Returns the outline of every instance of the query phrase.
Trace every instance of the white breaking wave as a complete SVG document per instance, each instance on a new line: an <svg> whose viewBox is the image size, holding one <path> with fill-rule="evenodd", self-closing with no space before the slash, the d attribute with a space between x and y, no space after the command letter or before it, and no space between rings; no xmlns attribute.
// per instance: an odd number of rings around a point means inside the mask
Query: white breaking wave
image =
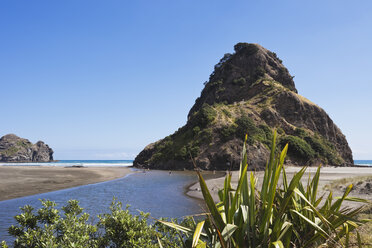
<svg viewBox="0 0 372 248"><path fill-rule="evenodd" d="M367 166L372 167L372 164L368 163L358 163L354 165L363 166Z"/></svg>

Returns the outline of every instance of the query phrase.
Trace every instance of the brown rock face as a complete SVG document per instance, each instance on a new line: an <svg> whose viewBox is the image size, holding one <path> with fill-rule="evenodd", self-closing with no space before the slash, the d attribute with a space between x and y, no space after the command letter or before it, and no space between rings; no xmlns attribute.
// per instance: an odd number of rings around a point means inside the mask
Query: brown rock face
<svg viewBox="0 0 372 248"><path fill-rule="evenodd" d="M47 145L43 142L39 140L36 144L32 144L29 140L21 138L13 134L9 134L4 136L0 139L0 162L46 162L53 161L53 150Z"/></svg>
<svg viewBox="0 0 372 248"><path fill-rule="evenodd" d="M201 94L188 114L187 124L173 134L146 147L135 159L134 166L142 168L167 169L192 169L193 165L190 159L190 154L195 160L197 166L203 169L214 170L238 169L241 157L240 153L244 136L248 133L248 155L249 169L261 169L265 166L271 144L273 128L278 130L278 143L279 149L289 142L288 161L293 164L304 165L316 165L320 163L340 166L353 165L352 153L345 137L324 110L307 99L297 94L293 79L276 54L256 44L238 43L235 47L235 54L226 54L216 66Z"/></svg>
<svg viewBox="0 0 372 248"><path fill-rule="evenodd" d="M219 102L232 103L242 101L261 92L255 92L249 87L253 84L260 78L265 76L279 82L285 87L297 93L293 79L286 68L282 64L282 62L275 53L271 52L257 44L238 43L238 44L234 46L235 52L234 54L226 54L215 67L215 71L211 75L209 80L202 92L200 97L196 100L195 104L191 109L188 116L199 110L201 106L205 103L212 105ZM222 87L226 90L221 91Z"/></svg>

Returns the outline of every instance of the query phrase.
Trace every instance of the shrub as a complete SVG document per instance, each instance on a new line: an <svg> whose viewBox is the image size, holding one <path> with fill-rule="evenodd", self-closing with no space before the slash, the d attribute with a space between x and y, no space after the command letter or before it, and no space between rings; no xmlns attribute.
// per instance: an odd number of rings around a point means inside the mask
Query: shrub
<svg viewBox="0 0 372 248"><path fill-rule="evenodd" d="M303 138L307 135L307 131L303 128L296 128L295 131L295 135L299 137Z"/></svg>
<svg viewBox="0 0 372 248"><path fill-rule="evenodd" d="M111 212L106 214L100 215L99 219L98 227L102 228L104 232L103 236L99 238L99 247L158 247L155 242L156 242L156 232L153 227L148 225L147 220L150 214L141 212L139 216L132 216L128 211L129 206L127 205L126 209L122 209L122 204L119 202L113 202L110 208Z"/></svg>
<svg viewBox="0 0 372 248"><path fill-rule="evenodd" d="M154 151L155 149L155 151L151 159L154 162L156 162L167 159L170 159L174 157L174 144L173 139L169 136L168 136L162 140L159 144L155 145Z"/></svg>
<svg viewBox="0 0 372 248"><path fill-rule="evenodd" d="M255 70L255 77L256 79L260 78L264 76L266 72L264 68L259 66L259 68L258 66Z"/></svg>
<svg viewBox="0 0 372 248"><path fill-rule="evenodd" d="M299 138L295 136L288 135L286 136L281 138L281 139L278 146L283 147L287 144L289 144L288 153L291 157L295 157L296 158L301 159L304 161L314 158L315 154L314 150L311 147L308 143L300 138Z"/></svg>
<svg viewBox="0 0 372 248"><path fill-rule="evenodd" d="M304 139L312 148L320 158L324 158L326 161L324 162L335 165L339 165L341 162L339 158L335 155L334 147L330 147L327 143L323 142L320 138L318 138L311 136L306 136Z"/></svg>
<svg viewBox="0 0 372 248"><path fill-rule="evenodd" d="M195 126L193 129L193 132L194 136L198 135L200 132L200 127L199 126Z"/></svg>
<svg viewBox="0 0 372 248"><path fill-rule="evenodd" d="M219 129L220 136L223 141L227 141L235 137L235 135L237 127L235 124L231 124L233 125L227 125Z"/></svg>
<svg viewBox="0 0 372 248"><path fill-rule="evenodd" d="M244 137L246 133L249 133L248 140L248 144L253 144L254 142L254 136L258 133L258 129L252 119L247 116L243 115L235 121L236 126L237 124L236 132L236 136L239 137Z"/></svg>
<svg viewBox="0 0 372 248"><path fill-rule="evenodd" d="M205 85L211 88L218 87L222 85L223 83L223 81L221 80L216 81L207 83L207 85Z"/></svg>
<svg viewBox="0 0 372 248"><path fill-rule="evenodd" d="M268 147L270 147L272 138L272 130L266 125L261 124L258 128L258 140L264 144Z"/></svg>
<svg viewBox="0 0 372 248"><path fill-rule="evenodd" d="M185 236L158 223L152 224L148 223L149 214L141 212L138 216L133 216L129 211L129 204L124 210L121 203L115 200L111 204L109 213L99 215L99 220L97 224L89 224L89 214L85 213L76 200L70 200L66 206L62 207L62 212L56 208L56 203L48 200L42 200L42 207L36 211L31 206L27 205L21 208L22 214L15 216L18 225L9 227L9 232L15 239L11 247L22 248L60 248L87 247L92 248L115 247L125 247L132 248L136 247L152 248L159 247L158 242L158 238L163 243L163 247L181 247L184 240L186 240ZM189 228L194 228L195 225L191 218L186 218L179 223L177 219L172 219L176 224L181 224ZM0 247L7 248L8 246L5 241L0 242Z"/></svg>
<svg viewBox="0 0 372 248"><path fill-rule="evenodd" d="M97 231L97 227L87 223L89 216L87 213L82 213L82 209L76 200L70 200L66 206L62 207L64 217L60 216L60 211L55 208L56 204L50 201L42 201L42 207L35 213L33 208L31 206L27 205L21 208L22 212L20 215L15 216L18 225L9 227L9 233L17 239L14 242L14 247L94 247L98 247L98 239L94 238L94 236Z"/></svg>
<svg viewBox="0 0 372 248"><path fill-rule="evenodd" d="M322 197L317 196L320 173L319 166L313 178L308 180L306 187L302 184L301 180L306 170L306 166L301 169L288 181L283 163L288 149L288 144L284 147L281 153L277 154L275 148L276 134L274 132L271 149L271 153L268 164L265 169L261 190L258 190L257 179L252 171L248 176L246 141L243 147L243 157L240 167L237 188L232 188L231 181L232 176L229 172L225 178L224 187L218 191L220 202L215 203L205 182L200 172L197 172L202 193L208 209L207 217L197 224L195 228L191 229L170 222L160 221L165 225L185 233L186 237L193 240L182 247L244 247L249 248L258 247L262 248L279 247L287 248L294 247L349 247L348 240L352 231L369 220L358 220L357 215L363 211L363 207L355 208L341 208L344 200L350 200L367 203L364 199L348 198L352 185L347 187L342 197L335 200L331 191L325 201L321 204ZM278 184L280 176L283 180L283 187ZM362 241L358 239L359 247L362 247ZM345 238L345 243L341 244L341 238Z"/></svg>
<svg viewBox="0 0 372 248"><path fill-rule="evenodd" d="M241 86L244 86L246 83L246 79L243 77L239 77L241 78L235 79L233 80L233 84Z"/></svg>
<svg viewBox="0 0 372 248"><path fill-rule="evenodd" d="M191 143L188 147L188 151L190 152L191 156L195 158L196 157L198 156L200 150L199 146L195 145L191 145Z"/></svg>
<svg viewBox="0 0 372 248"><path fill-rule="evenodd" d="M325 156L327 156L327 148L324 144L323 145L319 139L309 136L308 136L303 139L313 148L313 150L316 152L320 155Z"/></svg>
<svg viewBox="0 0 372 248"><path fill-rule="evenodd" d="M210 128L206 128L200 133L198 139L199 137L200 142L205 143L210 143L212 142L213 134L212 135L213 130Z"/></svg>
<svg viewBox="0 0 372 248"><path fill-rule="evenodd" d="M202 108L198 111L194 117L195 119L195 124L201 127L205 127L206 126L210 123L216 118L217 114L216 110L214 108L207 104L204 104Z"/></svg>
<svg viewBox="0 0 372 248"><path fill-rule="evenodd" d="M175 158L179 160L184 160L188 158L187 150L186 146L182 146L179 150L180 151L176 152Z"/></svg>

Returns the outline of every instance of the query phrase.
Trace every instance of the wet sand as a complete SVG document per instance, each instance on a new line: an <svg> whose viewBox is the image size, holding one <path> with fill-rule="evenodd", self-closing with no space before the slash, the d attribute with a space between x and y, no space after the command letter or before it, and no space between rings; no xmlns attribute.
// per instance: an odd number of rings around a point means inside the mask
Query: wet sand
<svg viewBox="0 0 372 248"><path fill-rule="evenodd" d="M89 184L111 180L123 177L133 172L129 167L92 167L74 168L70 167L66 168L62 167L42 166L0 166L0 201L19 197L42 193L68 188Z"/></svg>
<svg viewBox="0 0 372 248"><path fill-rule="evenodd" d="M332 181L347 178L367 176L372 176L372 167L322 167L320 175L318 196L328 192L328 190L324 189L324 186L331 183ZM223 188L224 181L224 177L206 180L207 185L215 201L219 200L218 199L218 190ZM350 194L350 196L362 198L372 201L372 190L359 189L360 185L354 185L353 189ZM189 196L197 198L202 199L202 192L201 194L199 183L195 183L189 187L187 194ZM305 173L302 180L305 186L309 177L309 172L312 176L316 172L317 168L315 167L309 167ZM292 178L294 174L302 168L300 167L286 167L286 171L288 178ZM239 171L232 171L232 187L236 189L238 177ZM263 172L261 171L255 173L258 180L258 189L260 189L263 177ZM343 195L343 188L332 190L336 196ZM279 185L282 183L279 181Z"/></svg>

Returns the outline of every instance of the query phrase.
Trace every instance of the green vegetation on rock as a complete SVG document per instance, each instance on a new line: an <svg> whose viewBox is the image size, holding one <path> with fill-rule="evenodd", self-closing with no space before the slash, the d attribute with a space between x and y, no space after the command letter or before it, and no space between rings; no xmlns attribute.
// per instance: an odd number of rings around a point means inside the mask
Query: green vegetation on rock
<svg viewBox="0 0 372 248"><path fill-rule="evenodd" d="M8 157L13 156L20 150L18 147L12 146L14 147L11 147L7 149L0 152L2 154Z"/></svg>
<svg viewBox="0 0 372 248"><path fill-rule="evenodd" d="M233 84L241 86L244 86L246 83L246 79L242 77L241 77L237 79L235 79L233 80Z"/></svg>
<svg viewBox="0 0 372 248"><path fill-rule="evenodd" d="M208 125L210 123L216 118L217 114L216 110L211 106L207 104L205 104L198 112L194 113L194 116L193 116L191 121L194 126L197 126L204 127Z"/></svg>
<svg viewBox="0 0 372 248"><path fill-rule="evenodd" d="M287 144L289 144L288 153L291 157L297 158L306 161L313 159L315 155L314 151L308 143L302 139L298 137L290 135L288 135L281 138L279 144L282 148L283 147Z"/></svg>
<svg viewBox="0 0 372 248"><path fill-rule="evenodd" d="M314 137L315 136L305 136L304 139L312 148L314 150L315 154L316 157L324 159L326 163L334 164L338 165L342 163L342 159L341 158L337 156L333 145L323 139Z"/></svg>
<svg viewBox="0 0 372 248"><path fill-rule="evenodd" d="M166 161L190 161L190 155L195 158L203 151L208 150L209 146L218 143L222 143L239 140L248 133L248 139L247 141L250 146L261 144L269 149L272 137L272 133L275 128L269 126L260 120L257 121L250 117L255 109L251 109L250 106L245 104L239 105L220 103L215 103L213 106L206 104L200 110L193 114L187 125L176 132L160 141L154 145L154 151L150 161L152 163L163 163ZM326 164L340 165L344 162L332 144L320 136L305 128L295 128L289 135L280 127L277 128L279 136L278 146L283 148L285 144L289 143L289 148L288 155L291 161L306 161L310 163L320 161ZM221 151L231 154L230 151L221 148Z"/></svg>

